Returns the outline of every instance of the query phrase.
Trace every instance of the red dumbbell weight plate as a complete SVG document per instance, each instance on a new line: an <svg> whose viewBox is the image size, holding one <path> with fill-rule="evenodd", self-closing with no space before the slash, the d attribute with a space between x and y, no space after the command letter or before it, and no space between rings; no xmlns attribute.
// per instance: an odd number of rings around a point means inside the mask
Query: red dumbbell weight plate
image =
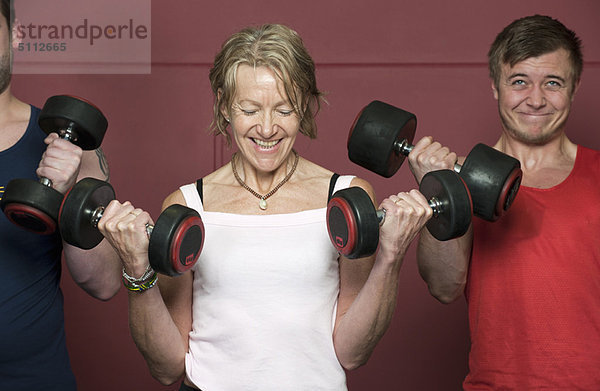
<svg viewBox="0 0 600 391"><path fill-rule="evenodd" d="M61 193L48 186L46 186L37 181L29 179L13 179L7 185L1 201L0 206L9 220L15 224L32 232L40 234L50 234L56 231L59 208L63 197Z"/></svg>
<svg viewBox="0 0 600 391"><path fill-rule="evenodd" d="M371 255L376 251L379 241L379 221L376 211L368 194L361 187L352 187L335 192L328 204L327 211L327 225L330 239L338 251L348 258L353 259L359 258Z"/></svg>
<svg viewBox="0 0 600 391"><path fill-rule="evenodd" d="M518 160L484 144L477 144L468 155L460 170L460 175L467 185L473 199L473 214L489 221L495 221L508 210L515 198L521 183L522 171Z"/></svg>
<svg viewBox="0 0 600 391"><path fill-rule="evenodd" d="M201 218L195 210L182 205L174 204L165 209L159 217L151 233L149 247L149 258L152 268L159 273L171 276L179 275L193 267L199 258L204 242L204 226Z"/></svg>

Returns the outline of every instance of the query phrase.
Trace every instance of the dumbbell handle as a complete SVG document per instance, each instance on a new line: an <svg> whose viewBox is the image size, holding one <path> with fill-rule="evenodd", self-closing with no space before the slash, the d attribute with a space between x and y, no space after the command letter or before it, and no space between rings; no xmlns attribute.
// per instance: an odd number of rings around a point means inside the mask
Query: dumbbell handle
<svg viewBox="0 0 600 391"><path fill-rule="evenodd" d="M414 145L410 144L407 139L404 139L399 142L397 140L394 144L394 149L396 152L405 156L408 156L413 149L414 149ZM462 167L459 163L455 163L453 168L455 172L460 173Z"/></svg>
<svg viewBox="0 0 600 391"><path fill-rule="evenodd" d="M77 134L75 130L75 128L76 124L74 122L70 122L68 126L64 129L60 129L58 133L59 137L68 141L73 142L73 143L77 141Z"/></svg>
<svg viewBox="0 0 600 391"><path fill-rule="evenodd" d="M77 135L74 129L76 124L74 122L70 122L66 129L62 129L58 132L59 138L72 142L77 142ZM40 177L39 183L45 186L51 187L52 183L51 179L44 177Z"/></svg>
<svg viewBox="0 0 600 391"><path fill-rule="evenodd" d="M432 197L432 198L428 200L428 205L432 208L433 212L433 217L435 217L439 215L439 214L443 212L443 205L436 197ZM384 221L385 221L386 211L385 209L378 209L376 210L376 214L379 224L379 226L383 225Z"/></svg>
<svg viewBox="0 0 600 391"><path fill-rule="evenodd" d="M98 206L92 213L92 218L91 223L94 228L97 228L97 226L99 222L103 215L105 208L104 206ZM151 237L154 227L154 225L147 223L145 227L146 228L146 232L149 238Z"/></svg>

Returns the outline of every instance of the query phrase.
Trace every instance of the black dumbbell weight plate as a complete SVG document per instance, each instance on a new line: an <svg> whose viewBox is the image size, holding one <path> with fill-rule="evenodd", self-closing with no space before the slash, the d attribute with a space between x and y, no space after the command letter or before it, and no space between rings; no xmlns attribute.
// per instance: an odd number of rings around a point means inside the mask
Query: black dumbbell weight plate
<svg viewBox="0 0 600 391"><path fill-rule="evenodd" d="M202 250L204 239L204 226L198 213L194 210L182 205L174 204L165 209L159 217L151 233L149 247L149 260L153 269L159 273L171 276L179 275L193 267L198 259Z"/></svg>
<svg viewBox="0 0 600 391"><path fill-rule="evenodd" d="M489 221L495 221L508 210L515 198L521 183L522 173L520 166L520 162L516 159L484 144L478 144L470 152L460 170L460 175L467 185L473 199L473 214Z"/></svg>
<svg viewBox="0 0 600 391"><path fill-rule="evenodd" d="M426 226L431 234L438 240L443 241L459 237L465 234L471 222L472 210L472 203L470 194L465 184L458 174L451 170L440 170L427 173L422 179L419 190L430 201L434 199L440 203L441 210L430 219Z"/></svg>
<svg viewBox="0 0 600 391"><path fill-rule="evenodd" d="M59 219L59 225L61 234L65 242L82 249L90 249L102 242L103 236L93 223L94 213L99 207L106 207L111 201L115 199L115 192L111 185L107 182L92 178L84 178L72 187L66 195L60 208Z"/></svg>
<svg viewBox="0 0 600 391"><path fill-rule="evenodd" d="M355 259L371 255L376 251L379 240L379 220L377 216L375 208L370 197L362 188L356 187L352 187L335 192L328 204L327 211L327 225L329 234L331 241L340 253L350 259Z"/></svg>
<svg viewBox="0 0 600 391"><path fill-rule="evenodd" d="M63 195L49 186L46 186L37 181L29 179L13 179L7 184L6 189L0 202L0 206L9 220L15 224L28 230L40 234L50 234L55 232L58 214Z"/></svg>
<svg viewBox="0 0 600 391"><path fill-rule="evenodd" d="M100 146L108 125L107 120L100 110L90 103L83 99L65 95L58 95L49 98L43 107L38 119L38 123L43 130L48 134L66 129L70 124L74 124L74 130L77 135L77 140L71 141L80 147L84 150L93 150Z"/></svg>
<svg viewBox="0 0 600 391"><path fill-rule="evenodd" d="M360 112L351 128L348 140L348 155L351 161L384 177L390 177L395 174L404 161L406 156L397 150L396 145L406 139L407 144L412 144L416 129L416 115L380 101L373 101Z"/></svg>

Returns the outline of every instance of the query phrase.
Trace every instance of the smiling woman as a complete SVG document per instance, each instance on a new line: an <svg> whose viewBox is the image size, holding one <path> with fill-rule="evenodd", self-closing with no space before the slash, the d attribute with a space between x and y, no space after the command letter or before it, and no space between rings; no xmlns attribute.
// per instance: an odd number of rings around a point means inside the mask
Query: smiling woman
<svg viewBox="0 0 600 391"><path fill-rule="evenodd" d="M338 254L327 233L326 204L334 191L351 186L360 186L375 200L370 183L353 176L340 176L300 156L293 148L299 134L315 139L317 133L315 119L321 96L316 84L314 63L296 32L281 24L245 29L229 38L216 56L210 76L214 99L213 133L234 140L237 150L229 163L197 181L183 186L168 196L163 205L183 204L197 210L203 220L206 238L199 260L192 269L177 278L160 277L159 288L130 293L130 326L137 345L145 357L153 375L164 384L174 383L185 375L182 389L229 390L255 389L266 390L288 389L301 390L313 389L346 390L345 369L353 369L365 363L390 323L395 306L400 266L407 247L432 214L427 202L421 195L419 213L407 213L413 206L387 200L388 217L383 225L378 256L350 260ZM99 227L123 256L124 269L128 276L141 276L149 269L147 255L136 252L136 243L148 241L142 224L118 231L120 211L115 207L108 218L118 220L111 226Z"/></svg>
<svg viewBox="0 0 600 391"><path fill-rule="evenodd" d="M301 132L311 138L317 138L315 116L319 109L322 95L317 87L314 62L305 48L299 34L283 25L270 25L266 29L245 29L229 38L223 45L221 52L217 55L209 76L213 92L217 98L214 105L215 117L213 125L216 132L228 135L227 128L228 124L227 111L232 108L233 97L236 92L238 72L238 67L245 65L253 68L264 67L271 71L272 80L278 80L278 94L289 99L289 112L294 111L300 120Z"/></svg>
<svg viewBox="0 0 600 391"><path fill-rule="evenodd" d="M285 171L281 174L286 178L287 165L282 164L289 157L299 129L300 117L289 102L282 97L283 89L279 80L269 68L262 66L254 68L244 64L238 67L237 78L237 90L230 109L223 108L224 114L230 122L236 144L240 151L240 161L236 163L249 170L253 167L262 172L273 172L279 167ZM255 183L261 193L265 193L272 187L271 183ZM242 170L244 177L251 177L248 173ZM243 161L250 161L244 165ZM261 186L266 184L267 188ZM252 176L257 177L256 173Z"/></svg>

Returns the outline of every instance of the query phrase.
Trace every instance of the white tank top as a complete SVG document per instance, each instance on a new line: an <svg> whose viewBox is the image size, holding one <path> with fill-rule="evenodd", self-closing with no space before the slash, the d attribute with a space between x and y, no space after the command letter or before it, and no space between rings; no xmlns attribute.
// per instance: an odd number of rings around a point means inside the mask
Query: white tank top
<svg viewBox="0 0 600 391"><path fill-rule="evenodd" d="M297 390L347 390L345 374L335 354L332 338L339 287L339 273L338 254L329 239L326 224L326 208L287 214L265 215L243 215L204 211L195 183L180 187L188 206L199 211L205 226L205 243L200 257L193 269L193 321L189 339L189 350L186 356L186 374L195 385L204 391ZM348 187L353 176L340 176L333 191Z"/></svg>

